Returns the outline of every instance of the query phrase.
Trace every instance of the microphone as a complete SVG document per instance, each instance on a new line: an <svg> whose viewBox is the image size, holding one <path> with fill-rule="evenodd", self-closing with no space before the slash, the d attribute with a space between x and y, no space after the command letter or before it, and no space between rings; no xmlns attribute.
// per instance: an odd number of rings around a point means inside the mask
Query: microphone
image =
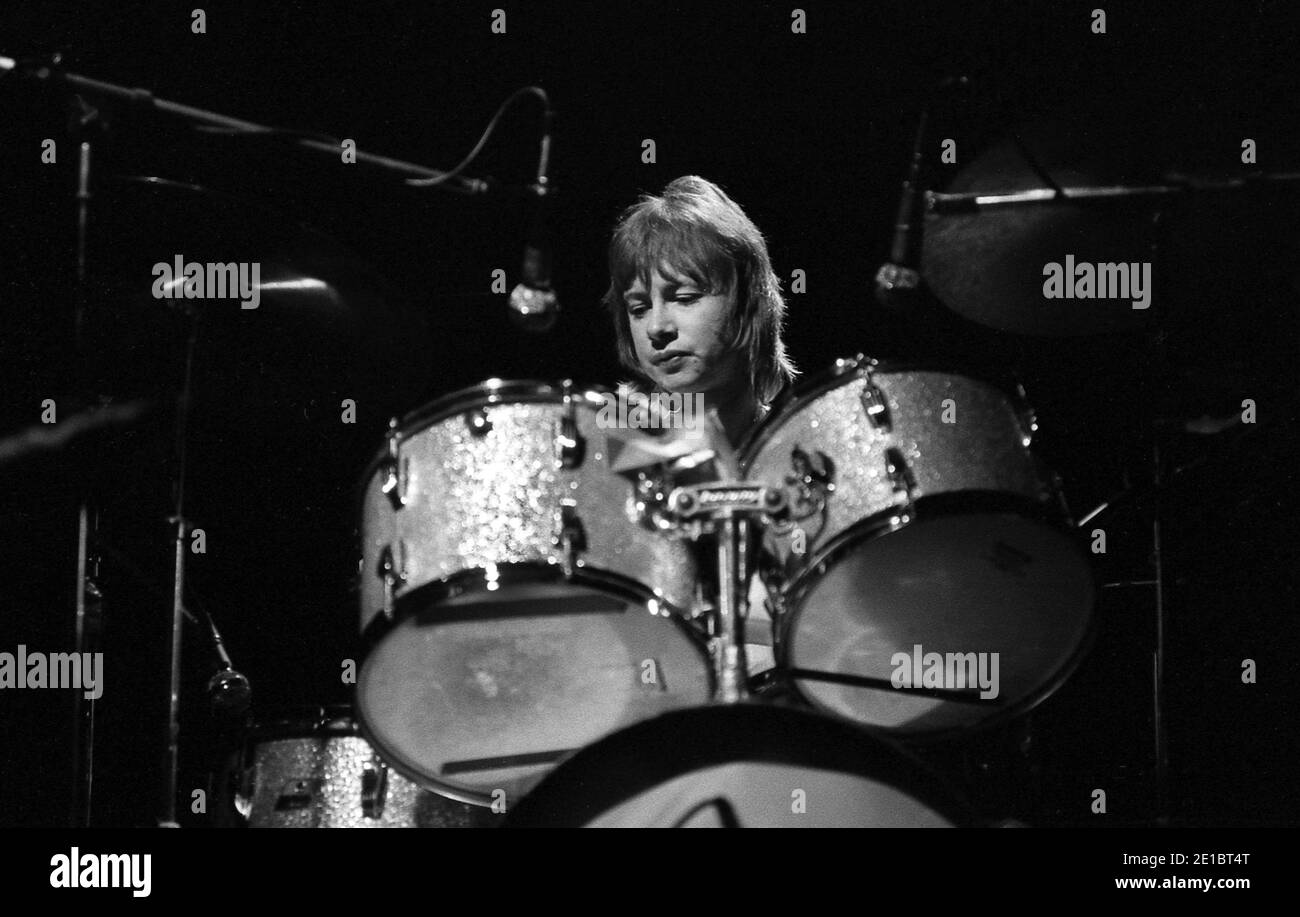
<svg viewBox="0 0 1300 917"><path fill-rule="evenodd" d="M552 112L548 109L544 117L544 127L536 182L529 187L538 200L525 249L521 279L509 295L508 303L511 319L521 328L531 333L542 333L550 330L556 323L561 308L551 282L551 238L549 230L549 198L556 193L547 178L550 156Z"/></svg>
<svg viewBox="0 0 1300 917"><path fill-rule="evenodd" d="M207 692L212 711L219 717L237 718L248 710L251 702L251 684L247 677L234 669L233 663L225 649L224 642L211 615L205 611L204 616L219 665L218 671L212 675L207 684Z"/></svg>
<svg viewBox="0 0 1300 917"><path fill-rule="evenodd" d="M912 157L903 185L888 262L880 266L875 276L875 294L879 302L888 308L900 308L909 306L921 281L919 269L921 240L920 225L923 218L920 208L919 179L929 115L929 105L920 116L913 148Z"/></svg>
<svg viewBox="0 0 1300 917"><path fill-rule="evenodd" d="M237 718L249 709L251 702L251 685L246 676L232 669L222 669L212 676L207 687L208 696L214 713L221 717Z"/></svg>
<svg viewBox="0 0 1300 917"><path fill-rule="evenodd" d="M920 176L930 114L939 94L969 87L971 80L965 76L945 78L937 85L919 118L910 163L904 182L888 261L879 268L875 276L875 294L879 302L888 308L900 309L913 307L922 284L920 270L922 247L923 212Z"/></svg>

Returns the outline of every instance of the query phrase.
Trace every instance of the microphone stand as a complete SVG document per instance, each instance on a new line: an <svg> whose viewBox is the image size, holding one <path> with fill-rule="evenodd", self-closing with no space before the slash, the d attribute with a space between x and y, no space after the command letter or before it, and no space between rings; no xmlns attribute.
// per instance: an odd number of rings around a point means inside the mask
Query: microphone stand
<svg viewBox="0 0 1300 917"><path fill-rule="evenodd" d="M197 318L192 317L176 423L173 514L167 519L174 527L169 702L160 827L180 827L175 815L178 772L182 626L184 618L185 545L189 528L184 516L185 443L192 388L192 369L197 333ZM342 143L332 138L320 139L255 123L155 97L152 93L62 71L60 54L45 61L18 60L0 55L0 75L15 71L21 76L66 87L81 108L81 127L98 121L98 112L81 98L83 94L176 117L198 124L247 134L290 137L298 147L339 157ZM102 627L102 597L93 579L99 563L90 546L97 540L98 511L85 495L79 505L75 623L76 651L85 652L97 645ZM91 144L85 140L80 145L78 167L74 342L78 367L86 365L83 333L90 296L87 269L91 160ZM86 705L77 694L72 742L73 784L71 821L74 826L89 826L93 777L93 701ZM355 160L462 193L477 194L493 190L489 182L357 150ZM544 139L536 193L544 195L550 133Z"/></svg>
<svg viewBox="0 0 1300 917"><path fill-rule="evenodd" d="M75 268L74 273L73 358L76 363L77 388L84 394L90 386L82 376L88 350L85 339L86 318L90 297L87 258L91 189L92 143L87 139L100 124L97 111L76 100L81 110L74 131L81 134L77 160ZM89 547L97 538L100 516L98 507L85 486L79 486L78 531L76 546L74 597L74 650L82 660L86 654L99 651L103 629L104 597L98 583L99 555ZM84 698L84 692L73 692L72 705L71 756L72 764L69 820L72 827L89 827L93 800L95 721L95 700Z"/></svg>
<svg viewBox="0 0 1300 917"><path fill-rule="evenodd" d="M211 111L158 98L146 89L129 87L93 79L59 70L60 56L55 55L49 63L22 61L0 56L0 72L15 71L28 78L65 85L73 92L120 102L132 108L152 110L212 128L218 128L241 133L289 136L297 146L336 157L341 155L341 140L324 140L250 122ZM484 193L491 189L487 181L459 176L405 161L356 150L356 160L413 178L436 179L441 187L467 194Z"/></svg>
<svg viewBox="0 0 1300 917"><path fill-rule="evenodd" d="M184 616L185 548L190 526L184 516L184 493L186 466L186 435L190 410L194 354L198 333L198 316L189 316L190 330L186 345L185 365L175 427L175 466L173 514L167 519L174 527L173 586L172 600L169 695L167 741L165 754L162 811L159 821L160 827L181 827L176 819L176 799L179 761L180 705L183 624Z"/></svg>

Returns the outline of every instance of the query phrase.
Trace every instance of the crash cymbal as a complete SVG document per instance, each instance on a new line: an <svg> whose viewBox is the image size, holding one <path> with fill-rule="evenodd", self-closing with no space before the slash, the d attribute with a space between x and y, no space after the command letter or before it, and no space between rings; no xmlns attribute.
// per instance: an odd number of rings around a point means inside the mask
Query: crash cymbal
<svg viewBox="0 0 1300 917"><path fill-rule="evenodd" d="M197 402L247 420L248 412L297 413L307 403L349 396L376 413L398 413L428 387L431 343L426 314L405 304L389 288L384 277L339 241L258 200L156 177L132 176L106 181L93 198L88 248L92 292L87 309L85 350L100 357L93 373L99 390L121 395L151 395L178 385L183 346L193 319L198 328L195 380Z"/></svg>
<svg viewBox="0 0 1300 917"><path fill-rule="evenodd" d="M1225 310L1242 321L1243 310L1265 308L1280 287L1296 288L1294 215L1300 174L1286 169L1257 170L1188 136L1188 128L1129 122L1101 131L1082 115L1071 122L1041 124L1016 131L965 166L941 193L930 192L923 234L922 275L930 290L953 312L986 327L1025 335L1065 337L1157 329L1184 337L1199 358L1222 338L1209 328Z"/></svg>
<svg viewBox="0 0 1300 917"><path fill-rule="evenodd" d="M1151 289L1141 290L1143 268L1138 267L1120 296L1093 299L1101 291L1095 277L1090 286L1073 287L1078 274L1104 264L1146 265L1145 276L1153 277L1152 248L1155 241L1154 208L1149 198L1118 197L1077 203L1046 199L1007 206L959 212L930 212L925 219L922 273L928 286L949 309L977 323L1007 332L1058 337L1138 330L1146 326L1153 313L1151 301L1142 302ZM1045 187L1017 144L1007 139L989 150L960 172L946 192L950 193L1006 194ZM1048 170L1056 185L1085 188L1102 184L1101 175L1059 165L1059 159ZM1044 290L1054 275L1060 277L1061 287Z"/></svg>

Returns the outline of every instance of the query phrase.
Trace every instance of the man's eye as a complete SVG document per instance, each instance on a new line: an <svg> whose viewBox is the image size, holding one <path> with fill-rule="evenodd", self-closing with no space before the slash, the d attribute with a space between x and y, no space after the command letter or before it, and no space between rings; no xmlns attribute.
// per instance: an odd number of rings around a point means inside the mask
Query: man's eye
<svg viewBox="0 0 1300 917"><path fill-rule="evenodd" d="M630 305L627 310L629 315L632 317L637 318L644 314L647 310L647 307L642 305Z"/></svg>
<svg viewBox="0 0 1300 917"><path fill-rule="evenodd" d="M677 295L677 301L682 302L693 302L701 298L703 294L695 292L684 292Z"/></svg>

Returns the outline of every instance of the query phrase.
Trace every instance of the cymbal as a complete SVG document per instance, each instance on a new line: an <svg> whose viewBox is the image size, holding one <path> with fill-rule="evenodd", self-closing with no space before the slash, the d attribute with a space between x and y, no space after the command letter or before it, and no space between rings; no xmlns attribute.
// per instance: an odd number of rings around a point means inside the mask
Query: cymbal
<svg viewBox="0 0 1300 917"><path fill-rule="evenodd" d="M94 370L100 391L142 395L177 386L190 319L197 324L195 384L199 403L219 410L231 409L246 420L248 407L296 406L299 402L344 396L366 401L367 412L398 413L428 387L432 344L427 314L396 297L385 277L339 241L256 199L152 176L128 176L106 181L92 199L88 249L92 294L87 309L85 349L101 358ZM172 276L177 265L242 265L245 291L193 289L205 298L184 299L184 278Z"/></svg>
<svg viewBox="0 0 1300 917"><path fill-rule="evenodd" d="M1074 278L1062 276L1085 265L1151 262L1155 233L1152 202L1138 197L1084 202L1043 201L969 212L928 212L923 231L922 274L931 290L949 309L979 324L1013 333L1058 337L1141 330L1150 322L1153 308L1134 308L1135 296L1097 298L1046 295L1045 286L1058 266L1064 284L1073 284ZM984 153L958 174L947 190L951 193L998 194L1042 188L1045 184L1013 141L1005 140ZM1092 186L1100 183L1097 173L1049 166L1051 178L1060 186ZM1072 294L1077 291L1060 288L1049 291ZM1083 292L1103 292L1095 284Z"/></svg>

